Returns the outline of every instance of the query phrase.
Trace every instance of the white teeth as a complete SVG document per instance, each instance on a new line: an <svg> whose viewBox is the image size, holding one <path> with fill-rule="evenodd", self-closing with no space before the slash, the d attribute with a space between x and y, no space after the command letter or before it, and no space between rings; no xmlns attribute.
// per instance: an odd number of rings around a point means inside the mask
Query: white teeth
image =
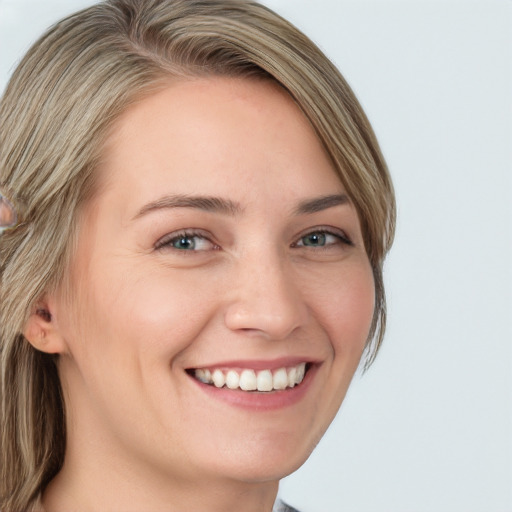
<svg viewBox="0 0 512 512"><path fill-rule="evenodd" d="M196 378L202 382L207 384L211 382L211 374L210 370L206 369L200 369L196 371Z"/></svg>
<svg viewBox="0 0 512 512"><path fill-rule="evenodd" d="M305 363L301 363L301 364L297 366L297 371L296 382L298 383L302 382L303 379L305 374Z"/></svg>
<svg viewBox="0 0 512 512"><path fill-rule="evenodd" d="M235 389L239 388L240 378L237 372L233 370L231 370L227 372L226 377L226 386L231 389Z"/></svg>
<svg viewBox="0 0 512 512"><path fill-rule="evenodd" d="M245 369L240 372L234 369L224 370L217 368L212 371L208 369L196 369L194 373L195 378L204 383L212 385L218 388L226 387L233 390L238 389L245 391L250 391L269 392L275 390L283 390L287 388L292 388L301 383L305 375L306 363L301 363L293 367L286 368L282 367L273 372L269 369L263 370L257 372L251 369Z"/></svg>
<svg viewBox="0 0 512 512"><path fill-rule="evenodd" d="M222 371L218 369L213 372L212 376L212 380L214 385L219 388L223 387L225 383L225 377Z"/></svg>
<svg viewBox="0 0 512 512"><path fill-rule="evenodd" d="M242 390L247 391L252 391L257 389L257 384L256 375L253 370L246 369L241 372L239 386Z"/></svg>
<svg viewBox="0 0 512 512"><path fill-rule="evenodd" d="M271 391L273 388L273 378L271 370L264 370L259 372L258 371L257 380L257 391Z"/></svg>
<svg viewBox="0 0 512 512"><path fill-rule="evenodd" d="M287 389L286 388L288 384L288 376L287 372L285 368L280 368L282 369L277 370L274 375L274 381L273 385L274 389L279 390Z"/></svg>
<svg viewBox="0 0 512 512"><path fill-rule="evenodd" d="M293 388L297 383L297 368L295 367L292 368L291 367L288 373L288 386Z"/></svg>

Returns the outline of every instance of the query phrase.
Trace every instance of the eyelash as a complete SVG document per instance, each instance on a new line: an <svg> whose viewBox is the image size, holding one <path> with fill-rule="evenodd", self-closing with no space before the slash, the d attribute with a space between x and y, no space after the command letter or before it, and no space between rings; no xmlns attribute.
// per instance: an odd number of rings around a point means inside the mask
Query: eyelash
<svg viewBox="0 0 512 512"><path fill-rule="evenodd" d="M166 235L155 244L155 250L169 249L179 252L202 252L195 250L178 249L172 246L175 242L181 239L186 239L199 238L209 243L213 246L213 250L218 250L220 247L201 231L187 230ZM327 250L338 244L333 243L322 246L318 246L298 245L307 237L313 235L325 235L335 237L339 243L349 246L354 246L354 244L344 232L327 228L319 227L300 235L297 241L290 245L294 248L307 248L315 250Z"/></svg>
<svg viewBox="0 0 512 512"><path fill-rule="evenodd" d="M172 233L163 237L155 245L156 250L166 249L170 249L179 252L199 252L197 251L187 251L183 249L172 248L173 243L181 239L186 239L199 238L208 242L213 246L215 250L219 248L217 244L213 243L205 233L200 231L189 230L185 230L177 233Z"/></svg>
<svg viewBox="0 0 512 512"><path fill-rule="evenodd" d="M350 239L343 231L337 230L331 228L319 227L300 235L298 241L293 243L291 247L304 247L317 250L327 250L333 246L338 245L337 243L328 244L324 246L318 246L318 247L302 245L299 246L298 243L303 240L307 237L313 235L324 235L331 236L337 239L339 243L349 246L354 246L354 243Z"/></svg>

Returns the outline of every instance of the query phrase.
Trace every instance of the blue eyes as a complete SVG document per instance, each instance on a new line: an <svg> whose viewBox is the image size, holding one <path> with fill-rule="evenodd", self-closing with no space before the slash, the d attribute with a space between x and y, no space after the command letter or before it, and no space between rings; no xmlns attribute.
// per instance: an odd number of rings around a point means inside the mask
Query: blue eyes
<svg viewBox="0 0 512 512"><path fill-rule="evenodd" d="M186 233L173 238L172 238L161 245L162 246L167 246L173 249L183 251L198 251L211 249L215 246L205 238L199 235L190 234L186 234Z"/></svg>
<svg viewBox="0 0 512 512"><path fill-rule="evenodd" d="M324 232L314 232L316 233L311 233L301 238L296 245L308 247L324 247L333 235L329 235Z"/></svg>
<svg viewBox="0 0 512 512"><path fill-rule="evenodd" d="M182 252L195 252L213 250L221 248L212 242L203 233L191 232L186 231L176 234L172 234L163 238L156 244L155 249L171 250ZM302 236L290 246L293 248L327 249L342 245L354 246L353 244L343 232L333 232L321 229L307 233Z"/></svg>
<svg viewBox="0 0 512 512"><path fill-rule="evenodd" d="M296 242L291 247L301 247L310 248L327 249L343 245L353 246L353 244L349 238L342 232L333 232L325 230L316 230L318 231L313 231L303 236Z"/></svg>

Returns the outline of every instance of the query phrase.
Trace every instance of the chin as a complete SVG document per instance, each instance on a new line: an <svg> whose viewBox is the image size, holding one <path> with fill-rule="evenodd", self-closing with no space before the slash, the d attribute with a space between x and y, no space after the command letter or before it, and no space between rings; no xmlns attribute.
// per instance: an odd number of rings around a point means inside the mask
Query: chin
<svg viewBox="0 0 512 512"><path fill-rule="evenodd" d="M257 483L280 480L297 470L308 459L321 436L321 433L312 438L310 433L303 433L299 435L295 432L283 432L278 434L268 432L259 436L251 436L250 440L242 439L227 446L219 453L210 457L210 461L205 461L205 465L210 465L212 474L223 475L234 480L250 483Z"/></svg>

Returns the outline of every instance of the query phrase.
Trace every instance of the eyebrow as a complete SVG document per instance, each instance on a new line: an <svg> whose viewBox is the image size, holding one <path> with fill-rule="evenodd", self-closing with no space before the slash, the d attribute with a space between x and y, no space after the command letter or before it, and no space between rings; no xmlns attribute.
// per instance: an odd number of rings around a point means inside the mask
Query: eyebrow
<svg viewBox="0 0 512 512"><path fill-rule="evenodd" d="M313 199L309 200L302 201L295 209L294 213L298 215L306 214L310 214L322 211L336 206L348 204L350 203L348 196L344 194L337 194L333 195L328 195Z"/></svg>
<svg viewBox="0 0 512 512"><path fill-rule="evenodd" d="M210 212L226 214L232 216L239 214L242 210L241 205L230 200L217 197L207 196L173 195L169 196L165 196L147 204L141 208L139 212L135 215L134 219L138 218L148 213L162 209L185 208L192 208Z"/></svg>
<svg viewBox="0 0 512 512"><path fill-rule="evenodd" d="M152 212L164 209L183 208L189 208L235 216L241 213L243 209L240 204L230 200L218 197L210 196L168 195L144 205L134 217L133 220ZM348 196L344 194L337 194L301 201L294 210L294 214L299 215L315 213L333 207L350 203Z"/></svg>

